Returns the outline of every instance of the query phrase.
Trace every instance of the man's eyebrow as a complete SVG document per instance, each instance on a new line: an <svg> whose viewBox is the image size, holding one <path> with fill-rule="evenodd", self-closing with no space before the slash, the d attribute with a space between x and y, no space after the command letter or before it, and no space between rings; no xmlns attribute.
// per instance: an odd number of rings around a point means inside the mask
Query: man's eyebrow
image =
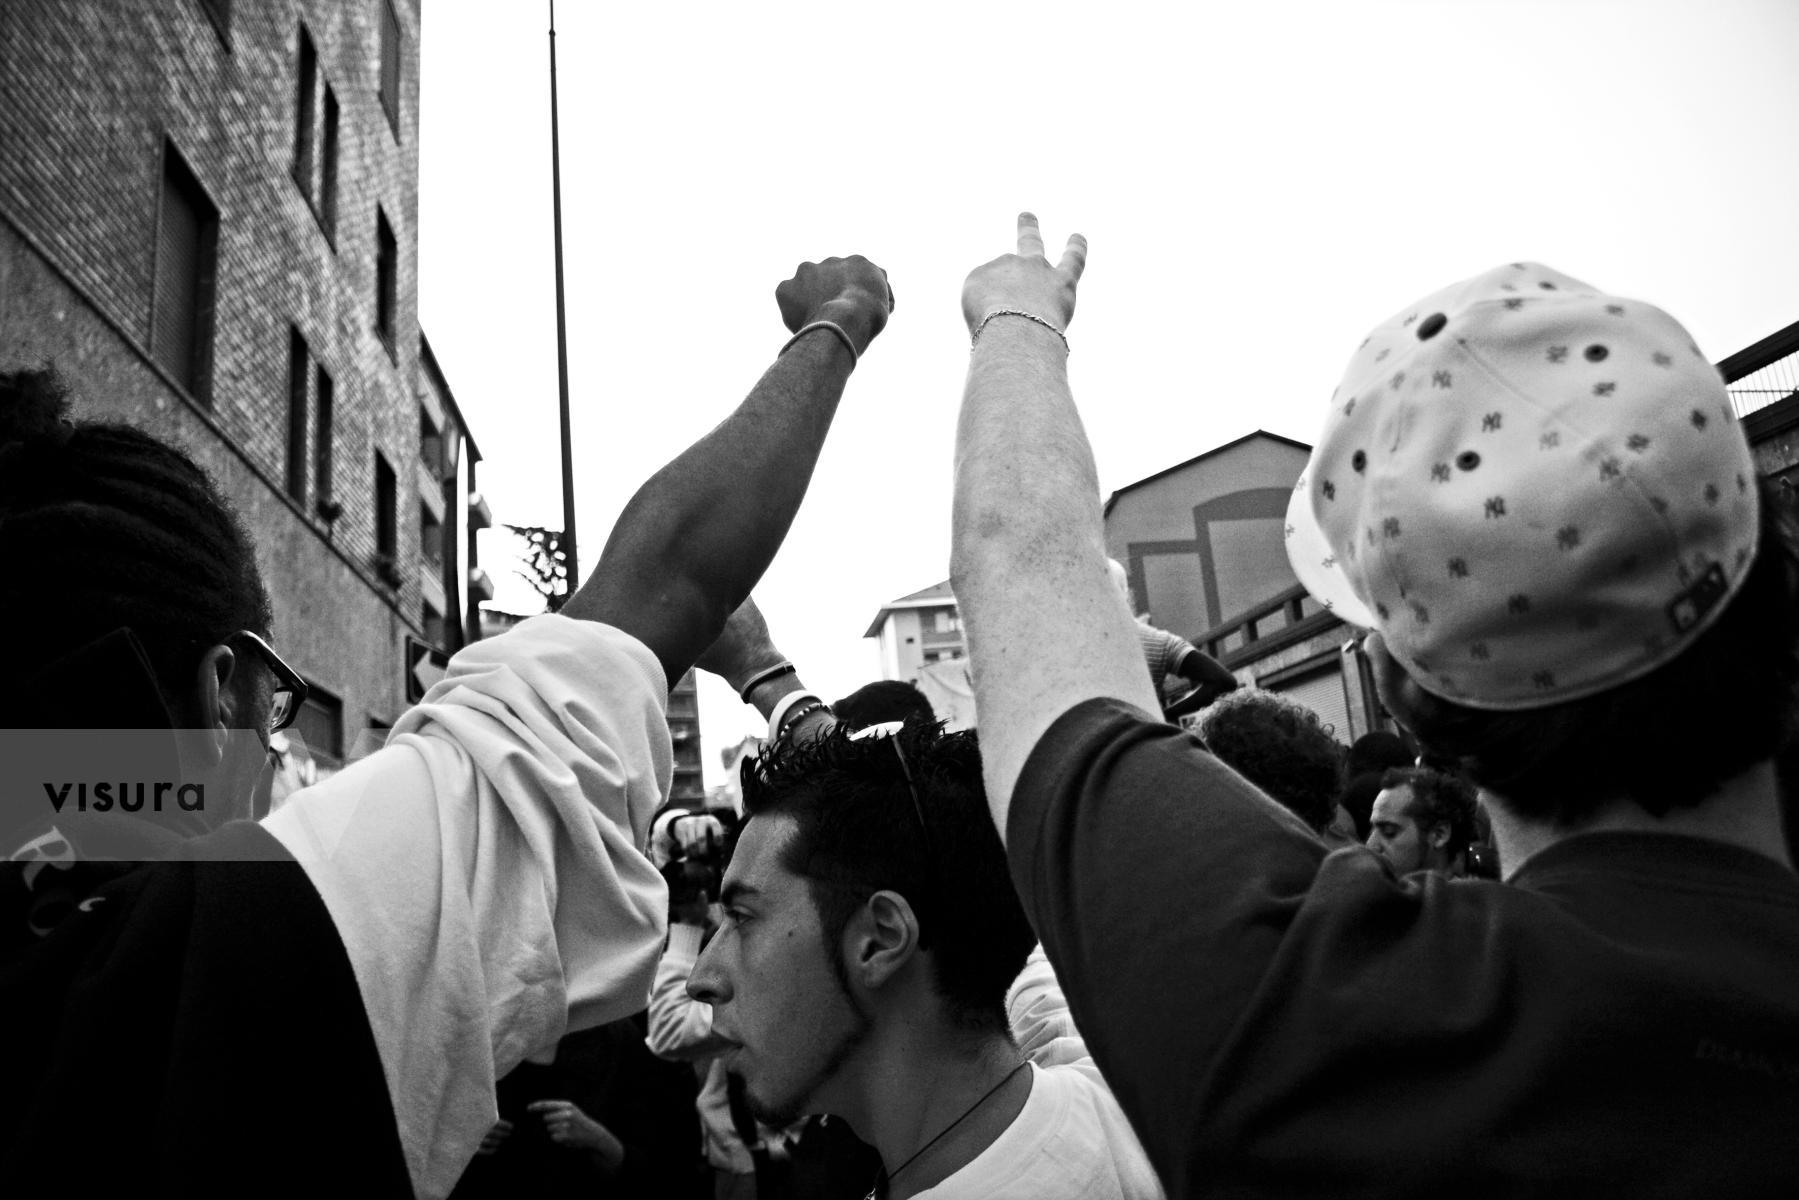
<svg viewBox="0 0 1799 1200"><path fill-rule="evenodd" d="M721 904L729 906L746 897L753 897L761 894L758 889L748 884L738 881L732 881L725 884L721 890L720 899Z"/></svg>

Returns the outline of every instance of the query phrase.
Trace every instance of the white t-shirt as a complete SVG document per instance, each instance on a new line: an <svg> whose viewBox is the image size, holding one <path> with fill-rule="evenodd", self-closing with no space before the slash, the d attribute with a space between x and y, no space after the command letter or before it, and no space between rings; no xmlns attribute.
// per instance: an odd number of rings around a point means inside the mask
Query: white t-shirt
<svg viewBox="0 0 1799 1200"><path fill-rule="evenodd" d="M380 1054L414 1188L423 1197L447 1196L496 1116L494 1082L528 1056L550 1054L563 1034L624 1017L645 1007L666 926L666 886L641 850L673 773L663 670L649 648L617 628L545 615L457 653L442 680L397 723L384 749L292 798L263 823L308 872L344 942Z"/></svg>
<svg viewBox="0 0 1799 1200"><path fill-rule="evenodd" d="M1007 1009L1013 1036L1032 1062L1032 1089L1017 1118L981 1155L937 1185L917 1195L935 1200L1159 1200L1165 1195L1147 1157L1074 1024L1054 972L1039 945L1008 993Z"/></svg>

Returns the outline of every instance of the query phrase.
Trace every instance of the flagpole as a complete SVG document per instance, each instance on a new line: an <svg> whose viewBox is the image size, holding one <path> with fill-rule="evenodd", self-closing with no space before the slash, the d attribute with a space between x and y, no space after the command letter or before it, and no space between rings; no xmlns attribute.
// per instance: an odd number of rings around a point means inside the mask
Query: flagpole
<svg viewBox="0 0 1799 1200"><path fill-rule="evenodd" d="M559 127L554 0L549 0L550 23L549 34L550 58L553 207L554 221L554 247L560 430L562 465L563 526L560 543L567 567L566 594L574 594L578 579L578 564L568 377L559 152Z"/></svg>

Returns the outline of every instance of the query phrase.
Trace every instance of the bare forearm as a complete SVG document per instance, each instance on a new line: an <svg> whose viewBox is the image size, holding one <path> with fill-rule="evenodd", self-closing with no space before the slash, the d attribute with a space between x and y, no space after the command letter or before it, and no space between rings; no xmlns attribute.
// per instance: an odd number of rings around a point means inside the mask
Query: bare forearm
<svg viewBox="0 0 1799 1200"><path fill-rule="evenodd" d="M1036 659L1032 671L1089 675L1102 664L1074 661L1065 651L1100 634L1130 649L1130 679L1141 673L1140 650L1128 616L1106 574L1099 492L1094 462L1053 333L1018 321L986 337L972 358L958 433L952 561L953 583L976 664L977 712L1002 712L1013 700L1013 669L1027 650ZM989 671L980 651L1002 649L1006 660Z"/></svg>
<svg viewBox="0 0 1799 1200"><path fill-rule="evenodd" d="M987 323L972 355L958 431L951 575L969 646L980 723L988 802L1003 838L1013 787L1031 749L1055 718L1082 699L1110 695L1157 713L1130 615L1107 574L1096 466L1069 387L1063 343L1054 331L1023 317L1001 317ZM1050 269L1039 260L1002 260L976 271L964 291L970 319L990 308L986 300L968 305L968 291L978 291L983 273ZM1017 306L1040 312L1054 296L1040 289L1042 300ZM1029 299L1029 286L1012 283L1011 288Z"/></svg>
<svg viewBox="0 0 1799 1200"><path fill-rule="evenodd" d="M721 424L649 479L630 501L613 530L594 574L563 610L567 615L610 622L640 637L656 652L672 682L716 636L730 612L747 596L783 540L804 494L852 366L849 353L834 336L817 332L799 341L767 370L743 403Z"/></svg>

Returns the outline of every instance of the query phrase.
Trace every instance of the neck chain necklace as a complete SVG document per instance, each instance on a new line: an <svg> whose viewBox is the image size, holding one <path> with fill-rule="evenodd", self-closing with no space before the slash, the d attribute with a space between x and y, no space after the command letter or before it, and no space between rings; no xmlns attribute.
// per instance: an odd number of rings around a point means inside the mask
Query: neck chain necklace
<svg viewBox="0 0 1799 1200"><path fill-rule="evenodd" d="M952 1122L927 1142L890 1173L884 1173L884 1182L888 1185L921 1156L961 1124L1016 1075L1029 1064L1025 1061L1018 1064ZM879 1200L882 1189L883 1178L879 1176L867 1195L864 1200Z"/></svg>

